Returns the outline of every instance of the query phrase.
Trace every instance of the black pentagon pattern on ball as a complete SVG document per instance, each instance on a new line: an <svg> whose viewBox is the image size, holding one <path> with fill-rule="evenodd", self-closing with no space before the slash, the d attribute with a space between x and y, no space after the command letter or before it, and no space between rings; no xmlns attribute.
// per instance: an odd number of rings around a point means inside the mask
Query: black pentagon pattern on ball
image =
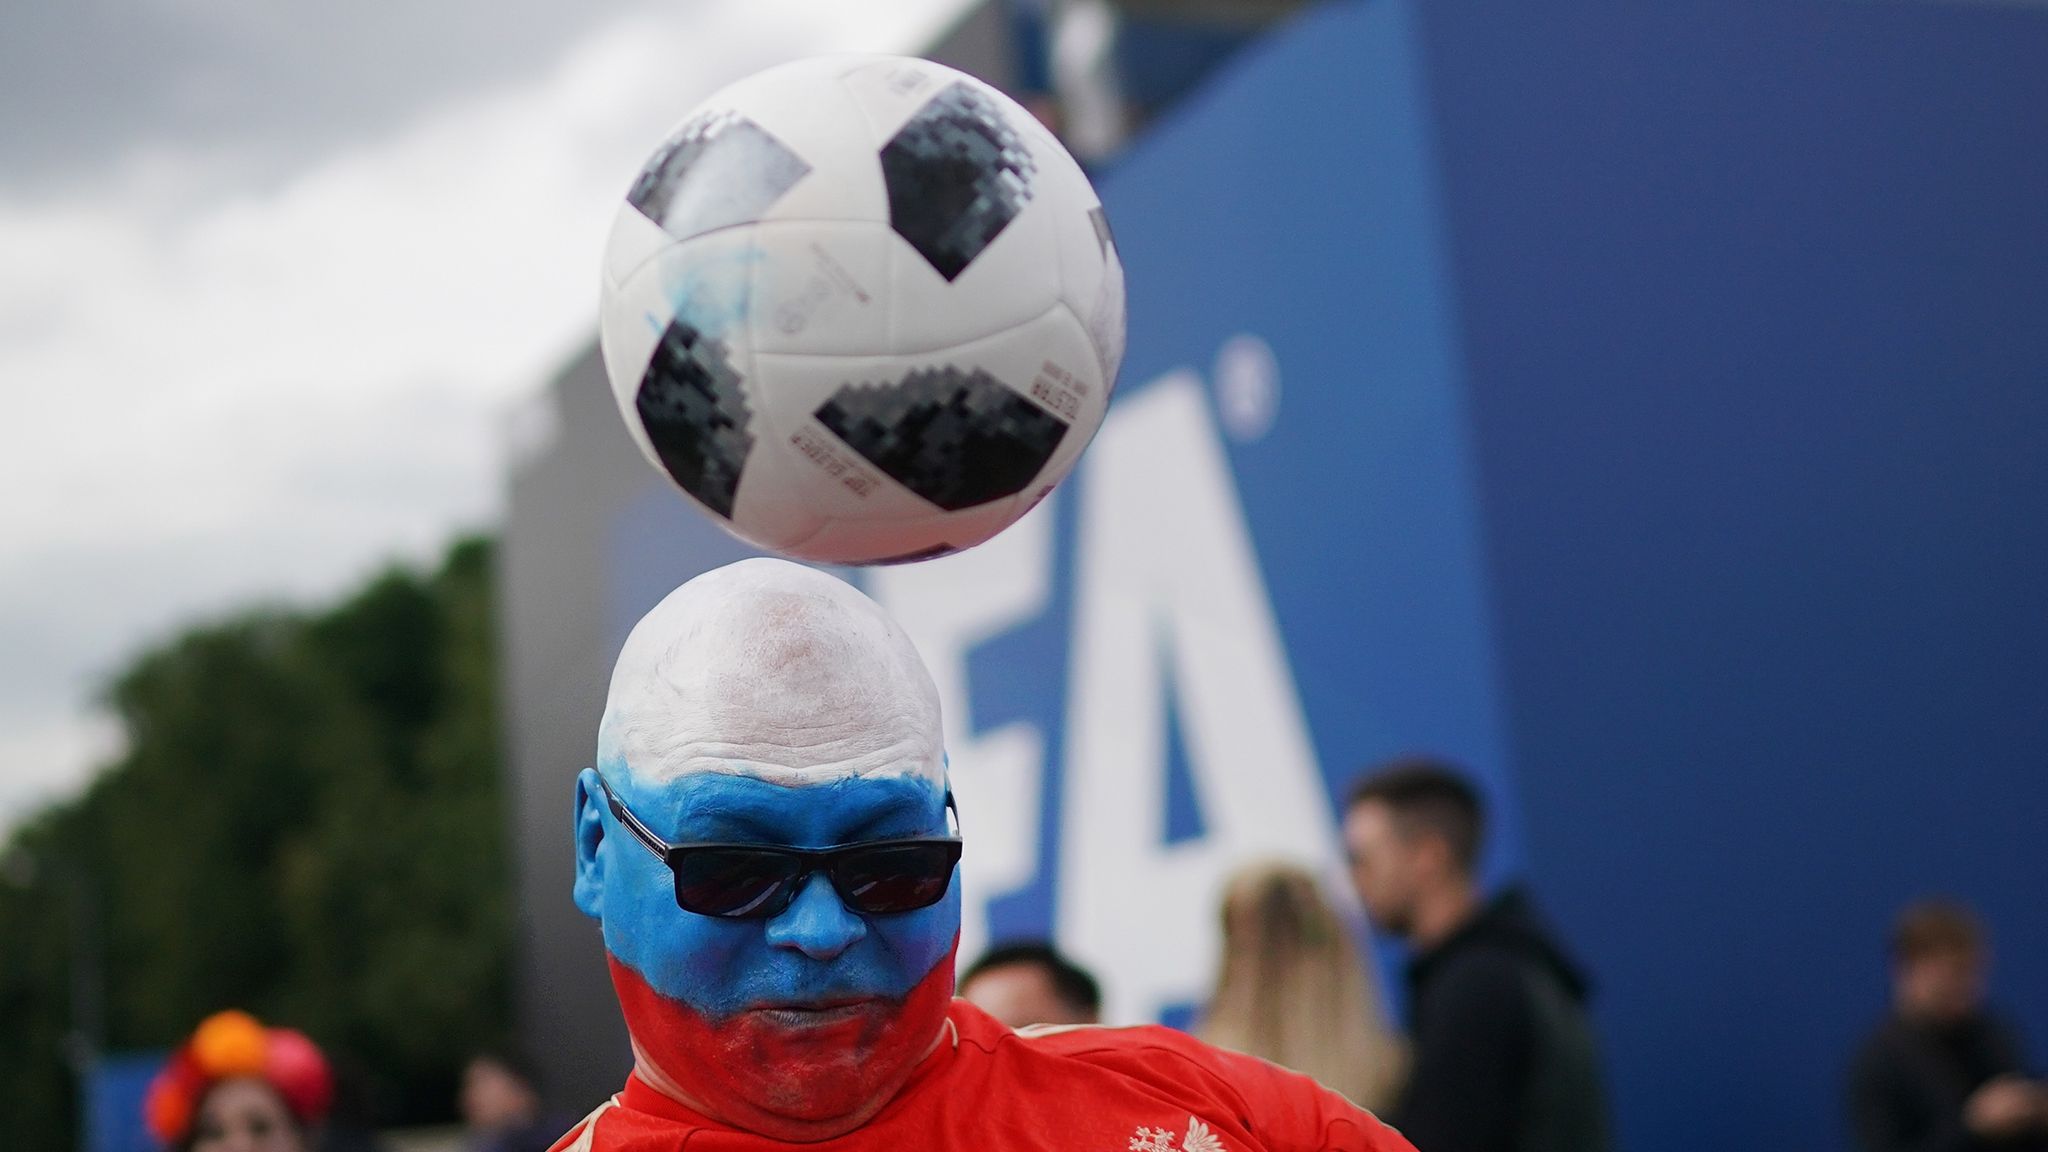
<svg viewBox="0 0 2048 1152"><path fill-rule="evenodd" d="M1035 160L994 99L963 81L957 81L929 100L885 145L879 154L888 194L891 226L949 282L955 279L1017 215L1032 196Z"/></svg>
<svg viewBox="0 0 2048 1152"><path fill-rule="evenodd" d="M643 427L666 471L688 493L723 517L730 519L741 471L754 440L749 430L751 412L742 392L742 379L729 362L725 345L680 320L672 320L655 349L637 390L636 408Z"/></svg>
<svg viewBox="0 0 2048 1152"><path fill-rule="evenodd" d="M627 201L678 240L726 227L755 221L810 170L809 165L768 132L735 111L708 111L683 124L651 157L628 192Z"/></svg>
<svg viewBox="0 0 2048 1152"><path fill-rule="evenodd" d="M869 462L919 496L949 512L972 507L1020 492L1039 474L1069 428L1066 422L1037 406L981 369L966 371L949 365L912 370L898 383L844 385L815 414L818 420Z"/></svg>

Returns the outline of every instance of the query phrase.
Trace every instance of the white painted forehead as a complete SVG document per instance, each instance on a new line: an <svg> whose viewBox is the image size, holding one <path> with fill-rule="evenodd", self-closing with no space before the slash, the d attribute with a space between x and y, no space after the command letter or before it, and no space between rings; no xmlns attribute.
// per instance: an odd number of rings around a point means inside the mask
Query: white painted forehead
<svg viewBox="0 0 2048 1152"><path fill-rule="evenodd" d="M933 682L906 634L879 606L844 581L800 565L774 559L749 559L705 573L675 589L634 627L615 665L599 740L599 763L609 767L621 760L637 778L660 781L699 771L746 775L786 784L822 783L854 777L905 775L943 783L945 769L938 700Z"/></svg>

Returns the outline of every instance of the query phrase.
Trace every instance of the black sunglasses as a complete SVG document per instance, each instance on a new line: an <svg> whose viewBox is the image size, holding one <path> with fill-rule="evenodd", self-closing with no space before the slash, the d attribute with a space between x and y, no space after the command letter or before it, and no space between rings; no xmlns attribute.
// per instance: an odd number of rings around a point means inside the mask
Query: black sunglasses
<svg viewBox="0 0 2048 1152"><path fill-rule="evenodd" d="M600 772L598 778L613 814L673 873L676 904L685 911L713 917L750 919L775 917L787 908L813 872L823 871L846 906L863 914L903 913L931 906L944 898L963 850L960 837L875 840L817 850L746 843L693 843L672 845L659 838L624 805ZM958 812L949 790L944 803L957 834Z"/></svg>

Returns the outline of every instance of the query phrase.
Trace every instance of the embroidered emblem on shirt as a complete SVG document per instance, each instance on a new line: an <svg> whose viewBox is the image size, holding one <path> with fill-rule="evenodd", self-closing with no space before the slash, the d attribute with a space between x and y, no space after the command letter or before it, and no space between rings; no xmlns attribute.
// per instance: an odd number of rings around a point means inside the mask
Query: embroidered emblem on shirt
<svg viewBox="0 0 2048 1152"><path fill-rule="evenodd" d="M1127 1146L1130 1152L1177 1152L1173 1134L1170 1129L1156 1129L1148 1127L1139 1127Z"/></svg>
<svg viewBox="0 0 2048 1152"><path fill-rule="evenodd" d="M1229 1152L1223 1142L1206 1124L1197 1118L1190 1116L1187 1130L1177 1144L1172 1129L1140 1126L1128 1143L1128 1152Z"/></svg>
<svg viewBox="0 0 2048 1152"><path fill-rule="evenodd" d="M1225 1145L1201 1120L1190 1116L1188 1129L1182 1141L1181 1152L1226 1152Z"/></svg>

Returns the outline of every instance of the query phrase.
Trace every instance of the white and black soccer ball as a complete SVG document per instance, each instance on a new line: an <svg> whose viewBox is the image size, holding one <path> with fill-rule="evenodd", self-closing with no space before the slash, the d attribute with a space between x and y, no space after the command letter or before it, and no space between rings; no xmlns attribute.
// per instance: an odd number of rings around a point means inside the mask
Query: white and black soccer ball
<svg viewBox="0 0 2048 1152"><path fill-rule="evenodd" d="M1101 421L1124 349L1124 275L1098 198L1078 164L1029 113L984 82L918 58L835 56L780 65L725 88L699 106L646 163L622 205L605 252L601 317L602 356L628 429L646 456L730 531L759 547L818 562L861 564L921 559L975 545L1013 523L1066 475Z"/></svg>

